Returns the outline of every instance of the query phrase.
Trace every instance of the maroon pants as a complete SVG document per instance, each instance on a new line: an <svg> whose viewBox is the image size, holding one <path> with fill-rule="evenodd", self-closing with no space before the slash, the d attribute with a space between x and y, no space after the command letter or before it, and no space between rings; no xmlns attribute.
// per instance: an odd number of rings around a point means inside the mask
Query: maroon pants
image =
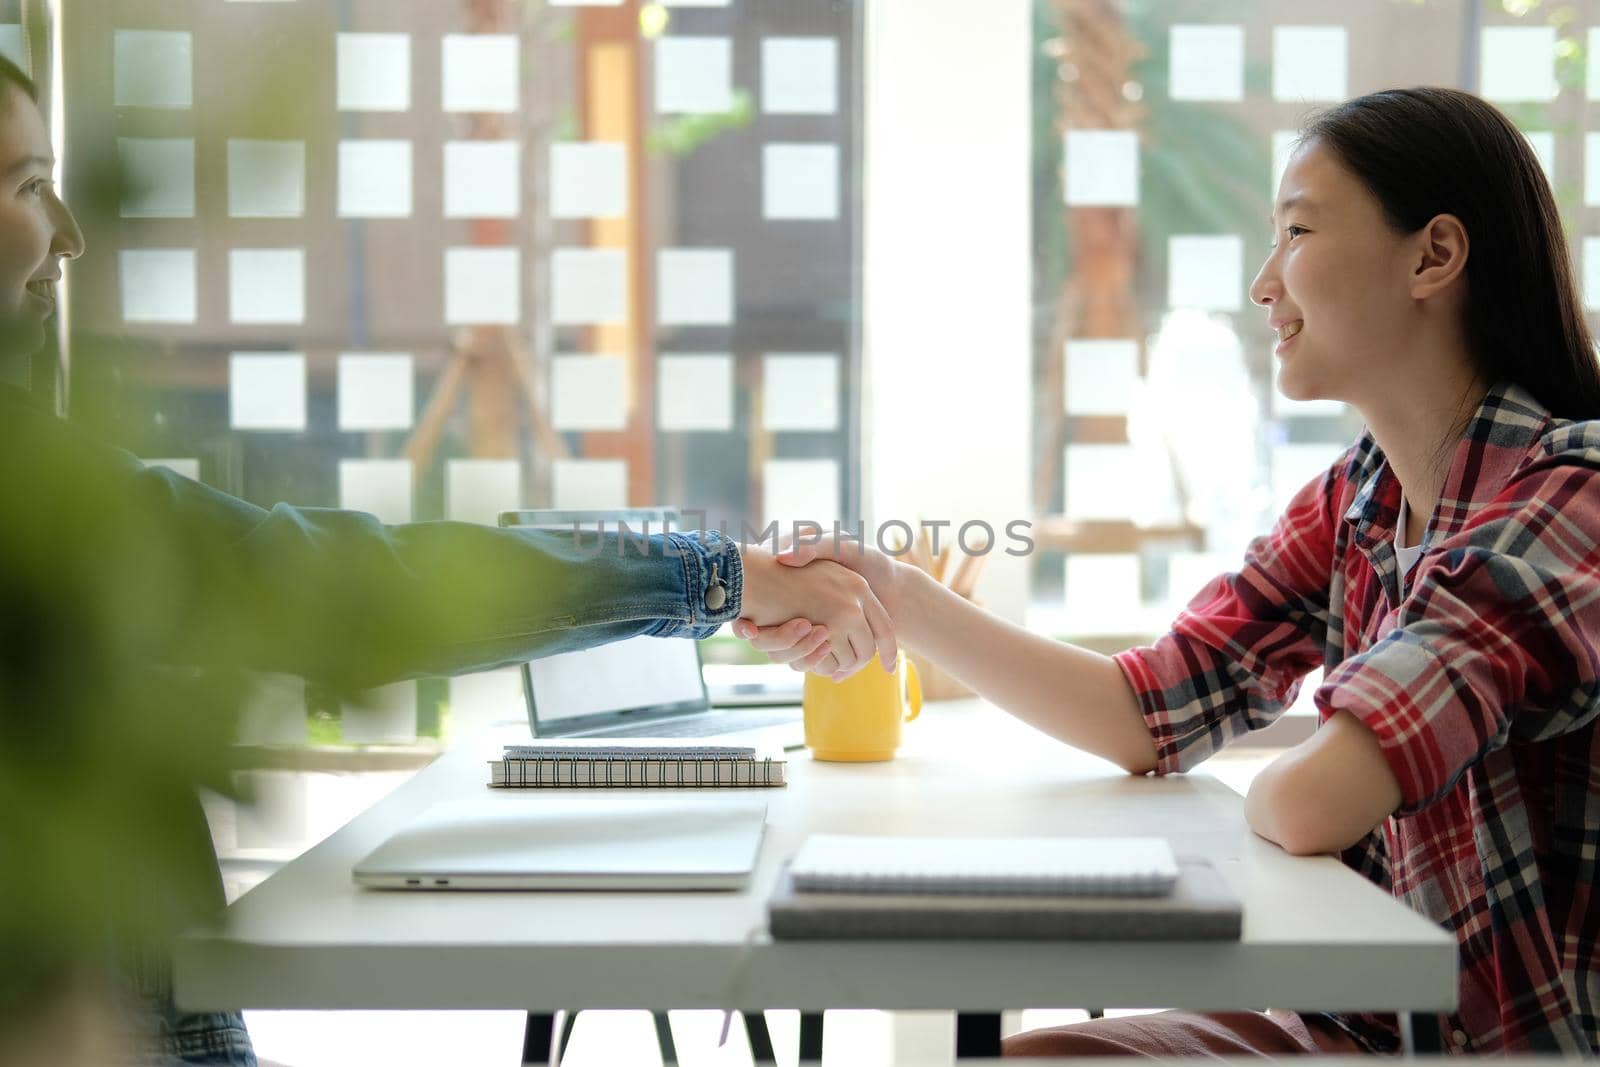
<svg viewBox="0 0 1600 1067"><path fill-rule="evenodd" d="M1098 1019L1071 1025L1028 1031L1003 1041L1003 1055L1023 1057L1106 1056L1128 1055L1154 1057L1197 1056L1272 1056L1292 1054L1358 1054L1366 1051L1340 1029L1315 1017L1303 1018L1291 1012L1273 1010L1265 1013L1241 1012L1206 1014L1176 1011L1139 1016Z"/></svg>

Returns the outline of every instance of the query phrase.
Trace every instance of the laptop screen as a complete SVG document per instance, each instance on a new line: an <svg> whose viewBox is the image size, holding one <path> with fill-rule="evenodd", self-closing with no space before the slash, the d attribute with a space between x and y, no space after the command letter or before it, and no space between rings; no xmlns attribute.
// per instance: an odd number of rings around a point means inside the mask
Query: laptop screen
<svg viewBox="0 0 1600 1067"><path fill-rule="evenodd" d="M640 720L650 720L705 711L709 706L702 674L698 642L681 638L637 637L596 647L531 660L522 667L531 730L536 737L560 736ZM676 531L677 512L669 508L604 511L535 510L502 513L500 526L594 531L603 519L607 532L615 532L624 521L633 535L647 527L653 535L662 531L669 520Z"/></svg>
<svg viewBox="0 0 1600 1067"><path fill-rule="evenodd" d="M701 711L704 691L696 642L680 638L639 637L584 650L542 658L528 663L538 728L547 735L551 726L575 720L642 709L673 710L677 705L691 704Z"/></svg>

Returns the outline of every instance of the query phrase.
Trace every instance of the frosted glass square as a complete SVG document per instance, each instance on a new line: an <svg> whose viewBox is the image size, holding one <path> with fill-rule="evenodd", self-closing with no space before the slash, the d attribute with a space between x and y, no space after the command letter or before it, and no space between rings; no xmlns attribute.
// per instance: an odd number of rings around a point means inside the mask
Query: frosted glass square
<svg viewBox="0 0 1600 1067"><path fill-rule="evenodd" d="M628 208L626 146L621 143L591 142L567 142L551 145L551 215L556 218L613 218L626 216Z"/></svg>
<svg viewBox="0 0 1600 1067"><path fill-rule="evenodd" d="M1498 102L1527 101L1546 101L1554 98L1558 90L1555 73L1556 29L1551 26L1518 26L1514 27L1486 27L1481 32L1480 96Z"/></svg>
<svg viewBox="0 0 1600 1067"><path fill-rule="evenodd" d="M732 53L730 40L720 37L661 37L655 43L655 106L658 113L723 113L732 106Z"/></svg>
<svg viewBox="0 0 1600 1067"><path fill-rule="evenodd" d="M337 375L338 405L338 426L341 431L409 430L414 420L414 377L412 356L404 353L347 353L339 355Z"/></svg>
<svg viewBox="0 0 1600 1067"><path fill-rule="evenodd" d="M769 219L826 220L838 218L839 210L839 155L837 146L829 144L768 144L763 150L763 215Z"/></svg>
<svg viewBox="0 0 1600 1067"><path fill-rule="evenodd" d="M411 216L413 209L413 171L411 142L404 140L344 140L338 146L338 216L344 218L401 218Z"/></svg>
<svg viewBox="0 0 1600 1067"><path fill-rule="evenodd" d="M552 318L556 325L579 325L621 323L627 319L627 298L626 253L619 249L587 249L567 248L555 250L552 255Z"/></svg>
<svg viewBox="0 0 1600 1067"><path fill-rule="evenodd" d="M1065 411L1071 415L1127 415L1132 407L1138 375L1139 357L1138 343L1130 340L1093 340L1086 339L1066 342Z"/></svg>
<svg viewBox="0 0 1600 1067"><path fill-rule="evenodd" d="M445 251L446 322L451 325L497 324L514 325L520 321L520 251L512 248L450 248Z"/></svg>
<svg viewBox="0 0 1600 1067"><path fill-rule="evenodd" d="M731 249L664 249L659 252L658 322L662 325L730 325L733 320L733 253Z"/></svg>
<svg viewBox="0 0 1600 1067"><path fill-rule="evenodd" d="M339 506L351 512L361 512L378 517L378 522L394 525L411 522L411 459L340 459L339 464Z"/></svg>
<svg viewBox="0 0 1600 1067"><path fill-rule="evenodd" d="M167 469L182 476L194 481L200 481L200 461L196 458L154 458L144 460L146 467Z"/></svg>
<svg viewBox="0 0 1600 1067"><path fill-rule="evenodd" d="M305 146L303 141L230 140L227 147L228 162L229 211L232 217L298 217L304 214Z"/></svg>
<svg viewBox="0 0 1600 1067"><path fill-rule="evenodd" d="M513 459L459 459L446 462L447 516L452 520L497 525L499 512L518 509L521 501L521 478L520 463Z"/></svg>
<svg viewBox="0 0 1600 1067"><path fill-rule="evenodd" d="M1237 557L1218 552L1194 552L1172 551L1166 558L1167 572L1167 594L1163 602L1170 614L1174 615L1219 576L1236 569L1240 561Z"/></svg>
<svg viewBox="0 0 1600 1067"><path fill-rule="evenodd" d="M838 427L839 417L838 409L840 360L835 353L769 355L765 358L763 372L763 424L768 431L832 431Z"/></svg>
<svg viewBox="0 0 1600 1067"><path fill-rule="evenodd" d="M300 431L306 428L306 375L305 356L300 353L235 353L230 356L230 425L237 430Z"/></svg>
<svg viewBox="0 0 1600 1067"><path fill-rule="evenodd" d="M8 23L0 25L0 54L25 71L30 67L21 24Z"/></svg>
<svg viewBox="0 0 1600 1067"><path fill-rule="evenodd" d="M303 849L305 844L308 822L307 794L310 777L281 772L240 771L237 776L242 788L248 789L255 803L237 805L235 822L236 846L242 849Z"/></svg>
<svg viewBox="0 0 1600 1067"><path fill-rule="evenodd" d="M517 37L507 34L448 34L443 37L442 82L443 109L450 112L514 112L519 104L519 58Z"/></svg>
<svg viewBox="0 0 1600 1067"><path fill-rule="evenodd" d="M761 53L762 73L762 110L769 114L832 114L837 110L838 48L835 39L818 37L770 37L763 40Z"/></svg>
<svg viewBox="0 0 1600 1067"><path fill-rule="evenodd" d="M730 0L659 0L663 7L700 8L713 8L726 7L730 6Z"/></svg>
<svg viewBox="0 0 1600 1067"><path fill-rule="evenodd" d="M1129 498L1130 487L1138 485L1139 470L1133 446L1124 444L1073 444L1065 448L1065 497L1067 518L1078 521L1128 520L1135 505Z"/></svg>
<svg viewBox="0 0 1600 1067"><path fill-rule="evenodd" d="M304 249L235 249L230 252L230 317L232 322L246 324L296 324L304 321L305 281Z"/></svg>
<svg viewBox="0 0 1600 1067"><path fill-rule="evenodd" d="M1296 130L1279 130L1272 133L1272 182L1269 194L1271 205L1275 210L1283 174L1296 146L1300 135Z"/></svg>
<svg viewBox="0 0 1600 1067"><path fill-rule="evenodd" d="M456 676L449 679L449 719L448 742L452 747L474 737L495 725L527 722L520 670L515 667Z"/></svg>
<svg viewBox="0 0 1600 1067"><path fill-rule="evenodd" d="M417 684L413 681L406 681L368 691L358 700L343 702L341 710L341 734L343 742L355 744L401 744L416 741Z"/></svg>
<svg viewBox="0 0 1600 1067"><path fill-rule="evenodd" d="M520 146L517 141L449 141L444 145L444 213L447 218L514 218L520 213Z"/></svg>
<svg viewBox="0 0 1600 1067"><path fill-rule="evenodd" d="M1064 140L1064 200L1069 205L1133 206L1139 202L1139 160L1137 134L1130 130L1074 130L1066 132Z"/></svg>
<svg viewBox="0 0 1600 1067"><path fill-rule="evenodd" d="M1539 162L1547 182L1553 181L1555 161L1555 135L1553 131L1545 130L1543 131L1524 131L1524 135Z"/></svg>
<svg viewBox="0 0 1600 1067"><path fill-rule="evenodd" d="M197 315L197 286L196 253L191 249L125 249L120 252L120 278L124 322L182 324L195 323Z"/></svg>
<svg viewBox="0 0 1600 1067"><path fill-rule="evenodd" d="M1587 310L1600 310L1600 237L1583 237L1582 256L1583 269L1582 288L1584 304Z"/></svg>
<svg viewBox="0 0 1600 1067"><path fill-rule="evenodd" d="M1143 616L1139 556L1132 553L1073 553L1064 557L1064 592L1063 609L1068 632L1075 635L1098 634L1132 634L1141 631Z"/></svg>
<svg viewBox="0 0 1600 1067"><path fill-rule="evenodd" d="M192 107L192 35L186 31L165 31L115 30L113 47L113 97L115 106L185 109Z"/></svg>
<svg viewBox="0 0 1600 1067"><path fill-rule="evenodd" d="M1600 99L1600 27L1592 27L1588 30L1587 39L1587 98L1591 100Z"/></svg>
<svg viewBox="0 0 1600 1067"><path fill-rule="evenodd" d="M118 138L118 145L123 184L123 193L120 211L123 218L192 218L195 210L195 170L194 141L190 138Z"/></svg>
<svg viewBox="0 0 1600 1067"><path fill-rule="evenodd" d="M598 459L590 460L568 459L552 461L553 507L565 509L606 509L627 507L627 461L619 459Z"/></svg>
<svg viewBox="0 0 1600 1067"><path fill-rule="evenodd" d="M827 528L840 517L840 473L837 461L828 459L785 460L767 460L763 466L763 502L759 525L764 527L768 522L777 521L782 532L788 532L796 522L816 522Z"/></svg>
<svg viewBox="0 0 1600 1067"><path fill-rule="evenodd" d="M1342 101L1348 94L1348 34L1342 26L1275 26L1273 32L1273 97L1283 101Z"/></svg>
<svg viewBox="0 0 1600 1067"><path fill-rule="evenodd" d="M338 110L400 112L410 109L410 35L401 33L339 33L336 39L337 71L337 106Z"/></svg>
<svg viewBox="0 0 1600 1067"><path fill-rule="evenodd" d="M1585 136L1585 163L1584 198L1587 205L1600 205L1600 133L1588 132Z"/></svg>
<svg viewBox="0 0 1600 1067"><path fill-rule="evenodd" d="M1168 303L1170 307L1206 310L1239 310L1242 305L1243 275L1243 239L1233 235L1183 235L1169 237L1169 278Z"/></svg>
<svg viewBox="0 0 1600 1067"><path fill-rule="evenodd" d="M1271 482L1274 512L1281 513L1296 493L1309 482L1323 474L1348 446L1343 444L1293 444L1276 446L1271 449Z"/></svg>
<svg viewBox="0 0 1600 1067"><path fill-rule="evenodd" d="M553 428L564 431L616 431L626 428L628 413L627 360L621 356L601 355L568 355L555 357L552 362L551 411Z"/></svg>
<svg viewBox="0 0 1600 1067"><path fill-rule="evenodd" d="M660 356L657 361L658 379L657 383L658 397L657 426L662 431L730 431L734 422L733 389L733 358L727 354L679 354Z"/></svg>
<svg viewBox="0 0 1600 1067"><path fill-rule="evenodd" d="M339 463L339 506L344 509L365 512L373 515L385 524L401 524L413 521L413 477L411 461L404 459L341 459Z"/></svg>
<svg viewBox="0 0 1600 1067"><path fill-rule="evenodd" d="M1203 101L1237 101L1243 99L1244 81L1244 36L1242 27L1233 25L1175 25L1170 28L1169 40L1170 54L1169 83L1171 97L1176 100Z"/></svg>
<svg viewBox="0 0 1600 1067"><path fill-rule="evenodd" d="M578 7L599 6L610 7L619 6L624 0L548 0L549 5L553 7Z"/></svg>

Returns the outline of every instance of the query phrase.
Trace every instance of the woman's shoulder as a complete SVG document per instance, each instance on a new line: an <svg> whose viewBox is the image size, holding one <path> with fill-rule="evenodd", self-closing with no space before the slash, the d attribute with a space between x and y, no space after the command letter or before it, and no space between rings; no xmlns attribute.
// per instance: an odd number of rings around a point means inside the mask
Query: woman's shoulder
<svg viewBox="0 0 1600 1067"><path fill-rule="evenodd" d="M1600 420L1552 420L1528 449L1497 496L1502 503L1521 503L1543 510L1556 500L1567 519L1589 523L1600 522Z"/></svg>
<svg viewBox="0 0 1600 1067"><path fill-rule="evenodd" d="M1577 465L1600 471L1600 419L1574 421L1562 420L1553 420L1551 426L1539 438L1537 454L1539 459L1566 465Z"/></svg>

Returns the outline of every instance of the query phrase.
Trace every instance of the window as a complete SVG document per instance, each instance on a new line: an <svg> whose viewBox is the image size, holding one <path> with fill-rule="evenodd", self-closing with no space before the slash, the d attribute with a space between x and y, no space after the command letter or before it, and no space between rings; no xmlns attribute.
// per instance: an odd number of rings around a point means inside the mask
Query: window
<svg viewBox="0 0 1600 1067"><path fill-rule="evenodd" d="M1456 85L1490 98L1526 132L1551 178L1586 285L1593 291L1589 205L1596 202L1589 101L1600 96L1600 74L1586 8L1540 3L1355 3L1282 6L1036 0L1034 6L1033 121L1035 447L1033 495L1039 521L1034 593L1038 625L1065 637L1116 648L1158 634L1205 581L1238 564L1249 538L1266 531L1292 493L1323 470L1360 431L1359 417L1333 402L1289 403L1274 389L1273 340L1246 291L1271 242L1266 221L1295 130L1314 107L1382 88L1420 84ZM1108 613L1105 604L1138 605Z"/></svg>
<svg viewBox="0 0 1600 1067"><path fill-rule="evenodd" d="M368 509L387 522L449 518L492 523L503 508L673 505L705 511L708 526L854 518L859 512L860 5L769 0L634 5L302 0L292 3L106 1L88 19L68 20L64 44L67 192L89 235L90 253L72 269L71 398L74 409L113 425L127 447L251 500ZM405 738L414 724L397 697L376 736Z"/></svg>

